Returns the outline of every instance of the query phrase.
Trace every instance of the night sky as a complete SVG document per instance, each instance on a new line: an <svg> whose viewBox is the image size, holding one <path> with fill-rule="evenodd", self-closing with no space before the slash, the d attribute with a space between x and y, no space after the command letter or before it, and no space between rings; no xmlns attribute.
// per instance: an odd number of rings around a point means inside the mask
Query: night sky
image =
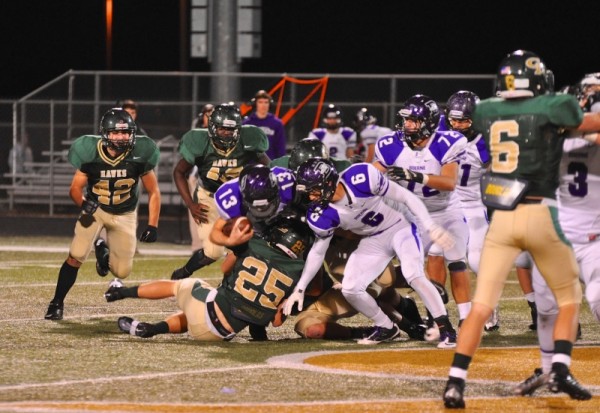
<svg viewBox="0 0 600 413"><path fill-rule="evenodd" d="M242 72L301 73L437 73L495 74L498 63L506 53L521 48L537 52L555 73L557 86L574 83L585 73L600 71L600 37L595 16L600 6L595 1L573 0L558 3L536 0L478 1L334 0L262 0L263 10L262 58L243 61ZM0 7L0 28L2 35L0 46L0 98L14 98L22 96L69 70L106 70L104 0L2 0ZM179 31L179 0L114 0L115 17L112 63L113 70L180 70ZM189 71L210 71L210 65L203 59L190 59L187 63Z"/></svg>

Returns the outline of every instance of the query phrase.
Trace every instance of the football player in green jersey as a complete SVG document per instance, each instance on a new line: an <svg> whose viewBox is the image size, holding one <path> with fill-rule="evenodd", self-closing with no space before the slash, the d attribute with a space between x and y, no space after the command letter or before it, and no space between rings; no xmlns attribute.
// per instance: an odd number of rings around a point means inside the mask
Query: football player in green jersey
<svg viewBox="0 0 600 413"><path fill-rule="evenodd" d="M184 203L190 211L194 220L199 224L198 234L204 248L195 251L184 266L175 270L172 274L171 279L181 279L189 277L193 272L216 261L224 255L224 247L216 245L210 241L209 236L218 214L213 197L216 190L221 184L231 179L238 177L243 167L248 164L257 163L268 165L270 161L265 152L268 148L268 139L262 130L256 126L246 125L242 126L242 120L238 107L228 104L221 104L216 106L210 116L207 129L192 129L183 136L178 147L182 157L174 168L173 175L175 183ZM199 183L196 191L192 194L189 189L187 177L194 166L197 166Z"/></svg>
<svg viewBox="0 0 600 413"><path fill-rule="evenodd" d="M120 108L112 108L103 115L100 125L100 136L84 135L74 141L68 153L69 162L77 169L70 187L70 198L82 210L75 226L75 234L71 244L68 257L60 269L54 297L50 303L45 318L51 320L61 320L63 316L64 299L76 281L78 270L87 257L101 230L106 228L107 240L98 240L96 247L98 273L103 277L110 271L119 279L127 277L131 272L136 246L137 208L139 201L139 186L140 180L148 194L148 226L139 238L143 242L156 242L160 210L160 192L154 169L159 159L159 151L153 140L146 136L136 134L136 125L130 114Z"/></svg>
<svg viewBox="0 0 600 413"><path fill-rule="evenodd" d="M578 317L582 294L574 252L558 223L556 192L564 137L560 132L565 129L584 131L600 130L600 114L583 113L576 98L566 94L553 94L553 76L539 56L529 51L519 50L506 56L500 64L497 74L497 97L484 100L477 105L473 114L473 128L484 135L491 157L491 175L483 175L481 186L483 202L489 207L495 209L484 243L472 309L462 325L443 398L446 408L465 408L464 391L468 367L480 342L484 324L498 303L507 277L517 256L524 250L530 253L556 298L559 308L554 330L554 352L548 389L553 392L566 392L572 399L587 400L592 395L576 381L569 371L572 349L577 333Z"/></svg>
<svg viewBox="0 0 600 413"><path fill-rule="evenodd" d="M180 311L157 323L140 322L129 317L120 317L117 324L121 331L136 336L146 338L159 334L188 332L193 339L204 341L215 341L230 340L240 331L250 324L265 326L271 323L277 324L277 310L281 303L293 290L301 274L304 263L301 252L305 250L308 239L308 233L290 223L285 224L279 223L274 226L266 238L256 236L251 228L243 233L237 225L233 228L225 244L236 253L236 261L230 275L225 278L219 287L214 288L201 279L191 278L180 280L158 280L131 287L115 286L109 289L104 296L110 302L126 298L160 299L175 296Z"/></svg>

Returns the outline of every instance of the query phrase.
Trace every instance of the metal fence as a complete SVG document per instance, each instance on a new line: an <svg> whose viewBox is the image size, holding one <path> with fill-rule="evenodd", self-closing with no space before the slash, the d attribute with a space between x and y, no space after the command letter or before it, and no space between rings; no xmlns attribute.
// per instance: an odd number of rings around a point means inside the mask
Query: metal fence
<svg viewBox="0 0 600 413"><path fill-rule="evenodd" d="M494 75L397 75L254 73L73 71L69 71L17 101L0 100L0 202L10 210L20 203L43 203L48 205L48 214L53 215L56 205L72 203L68 198L68 187L73 171L66 162L66 153L73 139L84 134L98 133L100 116L120 99L131 98L139 104L137 122L161 146L161 160L157 170L165 205L180 202L170 175L177 155L176 148L179 139L190 127L193 119L204 104L211 101L211 84L218 79L223 82L223 77L236 84L239 95L227 99L239 104L248 102L258 89L270 89L285 76L301 79L315 79L328 76L325 103L334 103L342 107L344 124L350 124L353 116L359 108L366 106L379 120L379 124L392 127L395 121L395 114L404 100L417 93L424 93L435 99L442 105L451 94L461 89L472 90L483 98L490 96L493 89ZM307 136L318 116L318 100L315 96L286 125L289 149L297 141ZM33 154L33 162L29 162L24 172L9 168L8 155L11 148L22 140L27 135ZM311 91L308 86L289 83L283 91L281 113L295 107Z"/></svg>

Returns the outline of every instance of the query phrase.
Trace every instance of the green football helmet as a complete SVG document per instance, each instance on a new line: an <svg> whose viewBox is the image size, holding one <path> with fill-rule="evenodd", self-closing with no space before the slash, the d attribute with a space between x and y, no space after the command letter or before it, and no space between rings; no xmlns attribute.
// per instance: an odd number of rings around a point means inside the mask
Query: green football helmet
<svg viewBox="0 0 600 413"><path fill-rule="evenodd" d="M552 73L538 55L532 52L524 50L517 50L507 55L501 62L498 69L496 84L496 92L498 96L505 98L533 97L552 92L554 85L554 77Z"/></svg>
<svg viewBox="0 0 600 413"><path fill-rule="evenodd" d="M137 127L135 122L128 112L120 108L113 108L104 113L100 123L100 133L103 145L112 149L118 152L124 152L133 148L135 144ZM125 140L110 139L110 132L114 132L116 131L120 131L129 133L129 138Z"/></svg>
<svg viewBox="0 0 600 413"><path fill-rule="evenodd" d="M290 154L288 165L292 171L296 171L299 166L308 159L316 158L329 159L329 154L327 148L318 138L305 138L296 143Z"/></svg>
<svg viewBox="0 0 600 413"><path fill-rule="evenodd" d="M215 148L220 151L224 152L228 152L236 146L240 138L240 134L242 123L242 118L238 107L232 104L228 104L224 103L216 106L210 116L208 123L208 134Z"/></svg>

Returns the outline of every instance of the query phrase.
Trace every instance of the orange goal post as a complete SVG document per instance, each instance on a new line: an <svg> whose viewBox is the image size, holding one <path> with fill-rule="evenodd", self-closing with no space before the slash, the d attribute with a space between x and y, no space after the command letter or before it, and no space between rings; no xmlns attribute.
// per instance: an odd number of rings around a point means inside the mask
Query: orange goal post
<svg viewBox="0 0 600 413"><path fill-rule="evenodd" d="M316 108L316 112L313 124L313 128L317 127L320 120L320 116L325 98L329 76L315 79L300 79L287 76L283 76L268 92L271 96L276 104L273 113L280 118L285 125L318 93L318 104ZM283 100L286 87L289 84L312 86L301 101L294 106L289 108L285 113L281 113L282 111ZM252 106L244 103L239 106L243 117L252 110Z"/></svg>

